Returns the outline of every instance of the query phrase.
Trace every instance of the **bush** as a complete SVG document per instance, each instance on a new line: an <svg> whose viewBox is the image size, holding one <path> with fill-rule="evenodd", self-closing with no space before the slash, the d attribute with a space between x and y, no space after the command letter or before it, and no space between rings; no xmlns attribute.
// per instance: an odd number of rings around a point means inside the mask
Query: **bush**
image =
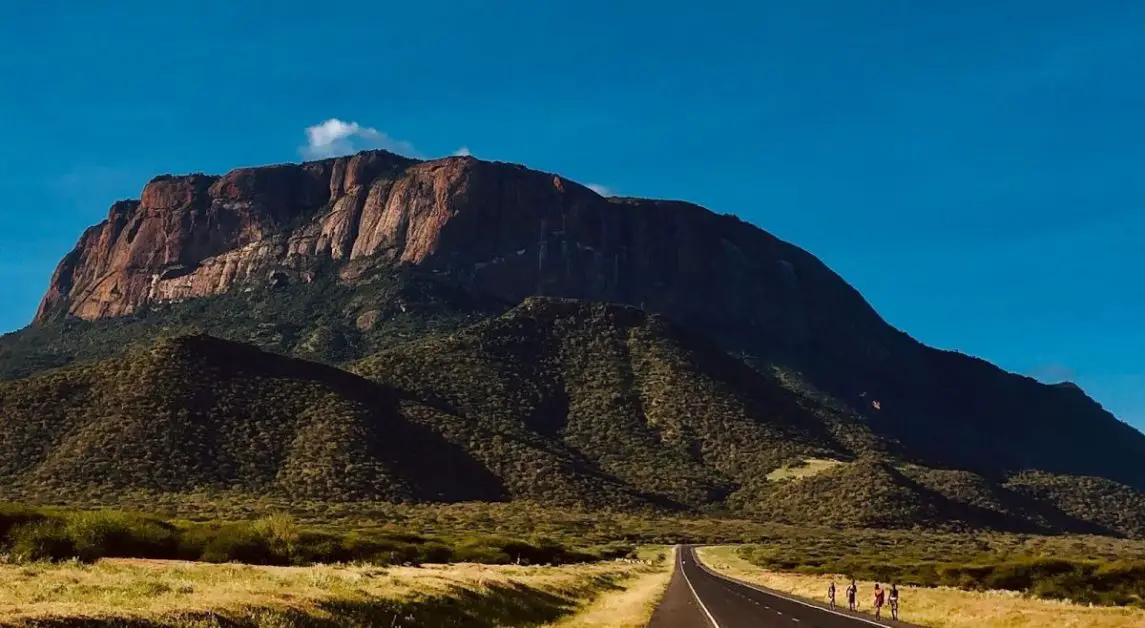
<svg viewBox="0 0 1145 628"><path fill-rule="evenodd" d="M252 564L288 564L287 557L274 551L270 539L259 531L254 525L245 523L223 525L216 529L214 534L210 536L203 545L199 560L214 563L237 562Z"/></svg>
<svg viewBox="0 0 1145 628"><path fill-rule="evenodd" d="M77 557L77 551L73 541L66 533L60 523L55 521L47 520L17 525L10 530L8 535L11 545L11 553L17 561L47 561L62 560Z"/></svg>
<svg viewBox="0 0 1145 628"><path fill-rule="evenodd" d="M294 565L305 565L319 563L345 562L351 560L350 555L343 546L343 538L327 533L304 532L300 534L298 539L290 556L290 563Z"/></svg>
<svg viewBox="0 0 1145 628"><path fill-rule="evenodd" d="M68 516L64 525L64 533L73 541L77 558L89 562L105 557L167 558L172 556L176 541L176 535L172 526L154 520L113 512L97 512L78 512Z"/></svg>
<svg viewBox="0 0 1145 628"><path fill-rule="evenodd" d="M425 545L421 548L420 555L420 562L433 563L448 563L454 561L454 552L451 548L439 542L432 542Z"/></svg>
<svg viewBox="0 0 1145 628"><path fill-rule="evenodd" d="M0 539L8 538L11 530L16 527L25 524L42 521L47 518L44 514L29 508L16 505L4 505L0 507Z"/></svg>
<svg viewBox="0 0 1145 628"><path fill-rule="evenodd" d="M298 546L301 539L301 530L293 518L288 515L279 514L264 518L257 521L253 524L253 532L265 538L273 553L283 557L292 557L298 550Z"/></svg>
<svg viewBox="0 0 1145 628"><path fill-rule="evenodd" d="M429 537L406 532L355 531L347 533L302 528L290 516L278 515L247 522L185 522L176 524L141 515L111 511L66 512L50 510L18 509L0 507L0 550L22 561L77 559L90 562L106 557L172 559L219 563L232 562L271 565L307 565L316 563L357 562L380 564L445 563L459 561L500 564L518 561L528 564L560 563L592 560L627 553L629 545L610 545L591 555L572 551L554 540L542 539L534 543L497 537Z"/></svg>

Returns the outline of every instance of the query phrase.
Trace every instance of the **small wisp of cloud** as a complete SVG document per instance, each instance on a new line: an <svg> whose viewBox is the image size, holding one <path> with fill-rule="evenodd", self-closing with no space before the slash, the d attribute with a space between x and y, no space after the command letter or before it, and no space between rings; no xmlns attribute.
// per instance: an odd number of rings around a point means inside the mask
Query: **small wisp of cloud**
<svg viewBox="0 0 1145 628"><path fill-rule="evenodd" d="M319 159L344 155L367 149L382 149L407 156L415 157L419 156L411 142L396 139L372 127L361 126L357 121L346 122L337 118L331 118L323 122L305 129L308 144L300 149L300 153L307 159Z"/></svg>
<svg viewBox="0 0 1145 628"><path fill-rule="evenodd" d="M598 194L605 197L610 197L615 196L615 192L606 186L599 184L593 183L589 183L585 186Z"/></svg>
<svg viewBox="0 0 1145 628"><path fill-rule="evenodd" d="M473 156L470 150L467 146L463 146L453 152L452 156Z"/></svg>

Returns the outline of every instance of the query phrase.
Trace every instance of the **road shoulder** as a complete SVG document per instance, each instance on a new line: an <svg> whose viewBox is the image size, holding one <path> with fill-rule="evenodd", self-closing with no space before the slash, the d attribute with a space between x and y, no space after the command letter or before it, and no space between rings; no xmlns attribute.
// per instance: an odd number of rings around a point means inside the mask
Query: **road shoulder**
<svg viewBox="0 0 1145 628"><path fill-rule="evenodd" d="M574 615L552 625L553 628L584 628L602 626L621 628L642 628L649 625L650 618L661 605L676 571L675 549L665 549L666 559L652 571L635 577L631 581L623 583L623 589L602 594Z"/></svg>

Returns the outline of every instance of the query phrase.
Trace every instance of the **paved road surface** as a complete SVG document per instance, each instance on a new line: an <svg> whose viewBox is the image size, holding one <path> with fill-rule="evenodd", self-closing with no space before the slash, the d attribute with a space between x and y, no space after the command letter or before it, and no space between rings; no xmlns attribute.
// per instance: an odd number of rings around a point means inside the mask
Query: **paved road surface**
<svg viewBox="0 0 1145 628"><path fill-rule="evenodd" d="M885 621L880 623L869 618L834 612L748 586L717 575L698 563L692 547L678 547L676 568L664 597L652 618L649 628L869 628L873 626L908 627L906 623ZM840 586L838 598L844 600L844 586Z"/></svg>

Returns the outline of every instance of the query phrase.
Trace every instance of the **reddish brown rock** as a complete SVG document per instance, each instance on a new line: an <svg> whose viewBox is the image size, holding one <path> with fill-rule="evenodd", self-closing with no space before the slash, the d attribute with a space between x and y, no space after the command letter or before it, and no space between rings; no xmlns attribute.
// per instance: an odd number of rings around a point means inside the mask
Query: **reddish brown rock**
<svg viewBox="0 0 1145 628"><path fill-rule="evenodd" d="M466 156L417 163L380 150L305 164L238 169L218 178L201 175L158 177L145 187L140 202L117 202L106 221L85 234L76 250L62 262L39 312L40 319L65 314L87 319L128 314L151 304L209 296L251 283L293 280L328 259L339 263L418 264L443 272L475 290L513 301L537 294L615 301L644 306L720 335L754 333L767 349L801 354L818 345L877 361L902 341L849 286L809 254L733 217L721 216L689 203L602 197L571 181L511 164L483 162Z"/></svg>

